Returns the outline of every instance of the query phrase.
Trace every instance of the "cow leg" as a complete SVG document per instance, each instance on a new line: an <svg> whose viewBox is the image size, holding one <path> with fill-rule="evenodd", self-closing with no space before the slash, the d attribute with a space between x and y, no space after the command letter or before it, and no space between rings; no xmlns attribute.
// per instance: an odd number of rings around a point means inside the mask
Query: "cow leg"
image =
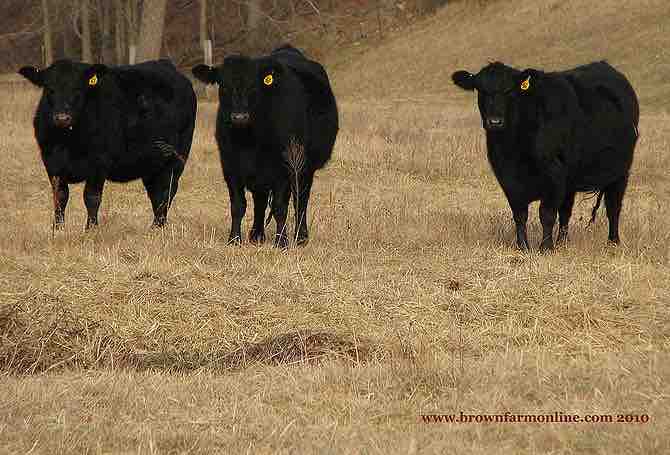
<svg viewBox="0 0 670 455"><path fill-rule="evenodd" d="M556 208L552 206L545 201L542 201L540 205L539 212L540 220L542 225L543 233L542 241L540 245L540 251L547 251L553 249L553 229L556 221L557 213Z"/></svg>
<svg viewBox="0 0 670 455"><path fill-rule="evenodd" d="M569 222L574 204L576 192L572 192L568 193L565 199L561 205L559 211L559 230L556 243L561 244L565 243L568 239L568 234Z"/></svg>
<svg viewBox="0 0 670 455"><path fill-rule="evenodd" d="M104 185L104 179L91 179L86 181L83 195L84 201L87 211L87 215L86 230L98 225L98 213L102 198L102 194Z"/></svg>
<svg viewBox="0 0 670 455"><path fill-rule="evenodd" d="M268 203L269 193L268 191L253 191L254 211L254 217L253 226L249 233L249 240L251 243L262 244L265 240L265 214Z"/></svg>
<svg viewBox="0 0 670 455"><path fill-rule="evenodd" d="M148 196L151 202L154 216L152 227L163 227L167 220L168 210L172 203L178 189L178 185L181 172L179 168L169 167L160 173L149 178L142 179Z"/></svg>
<svg viewBox="0 0 670 455"><path fill-rule="evenodd" d="M605 189L605 199L607 214L609 222L609 233L608 240L614 244L618 244L620 242L619 233L619 219L622 206L622 202L629 178L626 176L613 183Z"/></svg>
<svg viewBox="0 0 670 455"><path fill-rule="evenodd" d="M313 179L314 174L310 172L304 175L302 179L298 181L298 188L295 188L295 181L291 186L295 215L295 219L296 241L297 245L303 246L307 244L308 240L307 212Z"/></svg>
<svg viewBox="0 0 670 455"><path fill-rule="evenodd" d="M227 184L230 199L231 219L231 225L228 243L231 244L241 244L241 221L245 214L247 205L244 186L235 178L226 176L225 180Z"/></svg>
<svg viewBox="0 0 670 455"><path fill-rule="evenodd" d="M527 235L528 206L526 205L512 208L516 229L517 246L520 250L524 251L528 251L529 245Z"/></svg>
<svg viewBox="0 0 670 455"><path fill-rule="evenodd" d="M276 223L276 227L275 246L282 248L288 248L288 239L286 223L290 194L290 189L288 183L286 182L273 188L272 210Z"/></svg>
<svg viewBox="0 0 670 455"><path fill-rule="evenodd" d="M49 179L52 187L54 210L54 221L53 225L55 229L62 229L64 222L64 214L69 198L69 190L68 186L61 177L55 176L50 176Z"/></svg>

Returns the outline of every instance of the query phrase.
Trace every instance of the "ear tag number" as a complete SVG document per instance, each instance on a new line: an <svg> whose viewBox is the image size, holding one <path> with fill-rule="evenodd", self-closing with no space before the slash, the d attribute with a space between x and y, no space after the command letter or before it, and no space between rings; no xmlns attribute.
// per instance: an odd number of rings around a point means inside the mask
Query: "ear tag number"
<svg viewBox="0 0 670 455"><path fill-rule="evenodd" d="M520 88L521 90L526 91L530 88L530 76L529 76L521 83Z"/></svg>
<svg viewBox="0 0 670 455"><path fill-rule="evenodd" d="M264 79L263 81L266 86L270 86L272 85L274 81L273 76L272 74L268 74Z"/></svg>
<svg viewBox="0 0 670 455"><path fill-rule="evenodd" d="M88 85L91 87L93 87L97 85L98 81L97 75L94 74L90 79L89 78Z"/></svg>

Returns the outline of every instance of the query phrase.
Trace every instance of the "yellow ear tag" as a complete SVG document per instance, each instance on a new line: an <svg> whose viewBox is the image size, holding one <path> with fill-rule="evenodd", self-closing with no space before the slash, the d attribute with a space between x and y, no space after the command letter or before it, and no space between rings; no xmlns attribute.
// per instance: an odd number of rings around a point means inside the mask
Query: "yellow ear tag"
<svg viewBox="0 0 670 455"><path fill-rule="evenodd" d="M273 83L273 78L272 74L268 74L264 79L263 81L266 86L271 86Z"/></svg>
<svg viewBox="0 0 670 455"><path fill-rule="evenodd" d="M97 75L94 74L89 80L88 83L89 86L93 87L97 85L98 81Z"/></svg>
<svg viewBox="0 0 670 455"><path fill-rule="evenodd" d="M521 83L520 88L521 90L525 91L529 89L530 87L530 76L529 76Z"/></svg>

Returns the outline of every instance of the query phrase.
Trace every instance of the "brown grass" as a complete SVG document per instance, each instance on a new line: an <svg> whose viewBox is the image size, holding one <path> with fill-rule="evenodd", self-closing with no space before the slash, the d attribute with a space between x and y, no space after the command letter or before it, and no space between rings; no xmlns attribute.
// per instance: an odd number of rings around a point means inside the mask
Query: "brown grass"
<svg viewBox="0 0 670 455"><path fill-rule="evenodd" d="M3 91L0 181L2 185L0 239L0 453L395 453L554 454L669 453L670 235L664 210L670 202L669 118L655 104L643 101L640 140L622 220L622 246L607 247L604 212L593 227L586 227L593 200L576 205L569 246L548 255L514 251L511 214L485 160L483 138L472 102L446 86L453 65L476 68L493 39L471 31L468 38L456 33L502 12L501 2L470 15L457 6L407 33L406 45L431 52L420 36L438 36L456 27L451 55L463 54L458 62L433 58L439 69L433 77L422 59L404 84L370 53L333 77L341 95L342 127L333 162L316 179L310 212L311 236L309 247L283 252L269 247L227 247L228 199L212 137L215 105L201 105L193 151L165 230L150 231L150 205L140 183L106 186L99 229L84 234L85 213L80 186L72 189L65 231L52 236L50 191L29 126L37 92L18 85ZM460 413L513 413L649 414L649 424L422 424L419 414ZM609 21L613 0L593 6L590 18L560 16L565 23ZM384 100L368 78L375 64L392 90ZM400 39L385 50L404 73ZM505 55L514 55L515 27L498 34L510 43ZM534 212L530 228L532 245L538 245L540 227ZM642 11L664 13L666 3L648 1ZM668 90L637 79L642 93ZM552 52L537 46L527 53L547 60ZM443 98L428 86L440 77L445 85ZM540 37L544 22L534 23L527 33ZM577 36L567 33L556 40L558 49ZM522 21L515 11L505 20Z"/></svg>

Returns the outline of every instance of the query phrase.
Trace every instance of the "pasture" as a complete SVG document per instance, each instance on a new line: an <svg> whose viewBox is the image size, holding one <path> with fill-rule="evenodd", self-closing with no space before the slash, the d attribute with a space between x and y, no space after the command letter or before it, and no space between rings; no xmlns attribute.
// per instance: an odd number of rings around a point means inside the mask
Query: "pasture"
<svg viewBox="0 0 670 455"><path fill-rule="evenodd" d="M332 161L315 179L310 206L310 244L285 251L249 245L227 246L229 202L213 138L216 103L200 102L193 148L165 229L150 229L152 212L141 183L106 185L97 230L83 232L86 217L81 185L71 188L64 230L53 234L51 193L32 133L32 114L40 92L21 83L0 84L0 185L0 453L468 453L477 454L668 453L670 418L670 214L670 118L662 101L670 86L656 73L668 67L667 5L663 1L623 2L605 0L585 11L573 0L564 2L527 1L521 11L506 13L505 1L470 11L459 3L376 49L347 50L347 57L333 56L331 75L341 111L341 127ZM474 100L451 86L450 71L464 67L476 71L490 58L557 68L605 56L631 78L641 98L640 138L622 214L620 247L608 247L606 215L602 207L595 225L586 227L594 201L577 197L568 245L546 255L536 252L541 233L536 204L531 207L529 227L531 254L515 250L512 215L486 160L484 136ZM426 424L421 414L499 414L507 411L522 414L647 414L649 423L553 423ZM598 31L588 35L586 25L613 31L606 44L577 46L579 35L597 41ZM494 17L504 17L498 41L474 31L494 23ZM416 54L430 36L440 36L425 54ZM619 24L629 24L630 41L623 38ZM634 49L642 34L649 47ZM249 211L242 227L246 234L251 223ZM643 14L629 6L644 3Z"/></svg>

